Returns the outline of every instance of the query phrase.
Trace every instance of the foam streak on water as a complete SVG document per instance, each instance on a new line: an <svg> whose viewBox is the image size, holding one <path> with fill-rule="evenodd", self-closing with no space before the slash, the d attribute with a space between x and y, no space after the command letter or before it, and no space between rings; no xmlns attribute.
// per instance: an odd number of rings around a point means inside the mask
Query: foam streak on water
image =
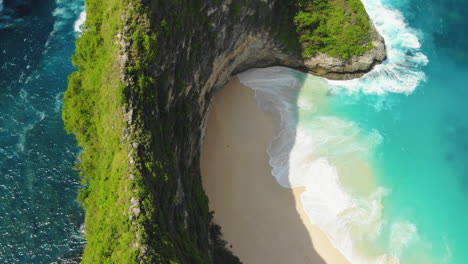
<svg viewBox="0 0 468 264"><path fill-rule="evenodd" d="M363 0L365 6L377 29L386 40L388 60L360 79L348 81L329 81L280 67L264 69L256 69L240 74L240 81L255 90L257 102L260 109L276 113L281 121L281 132L274 140L268 150L273 175L282 186L292 188L304 186L306 191L301 196L303 205L312 222L319 226L328 236L334 245L353 263L400 263L400 259L408 248L419 239L417 226L405 218L390 223L383 218L382 199L390 195L392 191L377 185L370 159L383 139L378 130L367 131L361 128L358 124L332 113L329 109L327 101L331 92L361 92L374 94L395 93L411 94L425 77L422 67L428 63L427 57L420 51L421 45L418 32L408 27L401 13L386 7L380 0Z"/></svg>
<svg viewBox="0 0 468 264"><path fill-rule="evenodd" d="M66 135L63 126L60 101L67 86L67 76L74 70L70 58L75 48L76 33L73 25L84 8L84 0L58 0L53 3L49 0L39 4L32 3L22 6L24 12L15 12L15 8L4 8L0 17L0 114L0 263L22 264L59 263L79 263L84 241L79 230L83 222L83 211L77 200L77 192L80 187L78 175L73 169L79 149L72 137Z"/></svg>
<svg viewBox="0 0 468 264"><path fill-rule="evenodd" d="M75 22L74 27L75 32L80 33L83 31L84 25L86 21L86 10L82 11L79 17L79 19Z"/></svg>
<svg viewBox="0 0 468 264"><path fill-rule="evenodd" d="M408 94L414 91L421 81L424 81L426 77L422 69L428 62L427 57L420 51L421 45L419 37L422 34L408 26L402 14L397 10L392 9L384 5L381 0L362 0L363 3L378 32L382 35L385 41L387 50L387 59L383 64L375 66L374 70L359 79L350 81L329 81L333 85L349 89L353 91L361 90L367 93L377 93L381 94L387 92L405 93Z"/></svg>
<svg viewBox="0 0 468 264"><path fill-rule="evenodd" d="M364 160L380 142L381 137L377 132L365 133L353 122L328 114L326 110L327 82L323 79L300 73L290 69L281 67L251 70L239 75L240 81L255 90L257 103L261 110L270 111L278 115L281 121L281 132L274 140L268 150L273 175L282 186L292 188L304 186L306 190L301 196L304 207L312 222L318 225L329 237L334 245L350 260L354 263L396 263L396 257L390 257L376 248L369 249L374 241L378 237L383 223L381 219L382 211L381 200L386 192L382 187L366 190L362 196L351 195L341 183L338 166L351 159L355 161Z"/></svg>

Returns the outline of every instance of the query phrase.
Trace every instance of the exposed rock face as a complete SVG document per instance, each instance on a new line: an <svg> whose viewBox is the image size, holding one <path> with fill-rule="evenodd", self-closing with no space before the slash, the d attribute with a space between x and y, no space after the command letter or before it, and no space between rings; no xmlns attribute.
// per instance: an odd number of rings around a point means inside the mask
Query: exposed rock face
<svg viewBox="0 0 468 264"><path fill-rule="evenodd" d="M153 112L153 116L147 116L147 122L155 123L162 127L168 126L160 117L166 115L176 115L176 127L171 135L159 135L153 130L152 139L166 138L164 142L156 142L155 145L174 151L178 166L177 175L173 175L178 187L173 189L172 194L175 198L171 211L182 212L175 215L173 219L167 219L168 223L181 223L189 230L195 230L190 219L199 214L190 203L194 200L192 186L201 182L199 164L200 148L206 125L209 108L214 93L225 85L232 75L251 68L279 65L286 66L335 79L349 79L363 75L385 59L385 46L383 40L378 33L374 31L374 49L359 57L354 57L347 62L321 54L315 58L304 61L301 50L292 50L285 48L284 42L279 39L274 25L280 18L276 15L283 12L281 1L271 1L251 0L247 6L225 0L221 5L207 1L200 10L199 16L207 16L207 25L197 23L187 24L168 35L162 35L158 40L159 49L164 52L155 64L154 77L160 80L160 84L154 92L160 97L159 104L152 109L143 110L147 113ZM156 13L151 19L158 25L163 18ZM191 111L182 115L179 110L189 104ZM169 21L177 14L175 9L165 20ZM167 10L168 6L157 6L156 10Z"/></svg>
<svg viewBox="0 0 468 264"><path fill-rule="evenodd" d="M234 20L231 13L234 5L231 1L225 1L221 6L216 6L207 4L203 10L209 19L212 30L216 36L215 41L207 41L202 44L203 52L195 54L191 46L198 39L210 38L203 28L195 28L193 36L178 40L178 44L174 46L174 39L160 39L165 42L161 49L167 51L156 65L163 65L155 70L155 78L163 73L168 73L172 76L180 63L189 63L194 57L197 62L184 78L186 82L183 94L178 94L168 87L169 95L167 108L182 95L186 97L196 93L194 100L198 102L203 116L211 93L224 85L232 75L254 67L285 66L331 79L351 79L359 77L370 71L374 66L383 62L386 58L385 44L383 39L373 26L373 48L362 55L353 57L345 61L322 53L312 58L303 58L300 50L289 50L285 48L283 43L276 37L268 25L268 21L274 16L275 1L266 1L256 0L253 4L241 7L238 16ZM264 21L258 24L252 24L250 20L252 16L259 13L264 13ZM174 86L174 80L170 80L169 86Z"/></svg>
<svg viewBox="0 0 468 264"><path fill-rule="evenodd" d="M273 0L204 0L182 1L142 0L112 1L120 8L115 8L105 1L88 0L96 10L88 10L89 18L94 18L94 28L83 33L96 42L82 42L79 50L87 61L71 83L72 92L66 102L66 115L80 133L83 146L112 146L125 162L114 162L106 156L102 163L92 162L105 154L98 147L83 166L93 171L95 163L104 169L112 168L115 187L126 199L115 199L114 189L106 189L107 175L93 175L94 189L87 195L105 202L87 205L87 214L102 214L108 209L126 207L124 222L117 226L130 227L111 230L118 233L104 241L98 236L93 247L87 246L83 263L111 262L111 257L125 255L132 259L130 263L237 263L225 250L212 223L207 200L202 188L199 163L201 144L213 95L228 82L230 76L250 68L280 65L333 78L346 79L362 75L385 58L385 48L382 40L375 31L375 50L345 62L322 55L305 61L300 50L287 45L296 28L292 23L295 1ZM120 48L117 58L96 52L89 56L86 51L102 43L115 43ZM113 119L109 122L123 128L121 134L97 118L103 115ZM93 224L96 233L88 233L88 238L96 235L107 220L103 217ZM107 56L97 61L106 62L96 68L91 64L98 56ZM97 76L102 77L102 82L83 82ZM88 125L98 127L92 131L93 138L88 136ZM88 90L94 93L96 102L88 100ZM103 248L103 243L119 246ZM115 27L115 34L107 33Z"/></svg>
<svg viewBox="0 0 468 264"><path fill-rule="evenodd" d="M206 125L209 108L214 93L225 85L232 75L251 68L279 65L291 67L315 74L338 79L347 79L360 76L372 69L374 65L385 59L385 46L381 37L374 31L374 49L359 57L354 57L348 61L343 61L323 55L304 61L301 49L287 49L283 41L278 38L278 30L275 26L281 18L279 14L285 14L284 2L277 0L252 0L246 5L227 0L219 4L209 1L205 2L195 15L186 19L191 22L175 28L168 34L162 33L158 39L158 45L162 54L157 57L153 76L159 83L154 92L158 97L158 101L144 109L146 126L151 128L151 137L156 147L162 149L152 154L158 160L163 149L174 152L178 168L171 177L177 187L167 190L166 194L173 198L173 203L167 215L172 217L165 219L167 225L182 225L188 230L199 230L192 219L196 218L200 213L193 204L195 200L193 186L200 186L201 181L199 164L200 148ZM150 19L152 24L158 25L164 21L173 26L179 14L176 7L153 0L154 10L168 10L164 17L159 13L154 13ZM129 111L137 108L143 98L135 98L131 100ZM193 17L206 17L206 21L202 24ZM175 124L169 124L167 120L175 120ZM190 111L185 109L190 105Z"/></svg>
<svg viewBox="0 0 468 264"><path fill-rule="evenodd" d="M370 50L359 56L353 56L348 60L344 61L337 58L331 57L326 54L321 53L314 57L305 59L305 65L310 73L332 79L351 79L359 77L371 70L374 66L383 62L386 58L386 53L384 40L374 27L372 27L373 32L372 33L373 43L374 47Z"/></svg>

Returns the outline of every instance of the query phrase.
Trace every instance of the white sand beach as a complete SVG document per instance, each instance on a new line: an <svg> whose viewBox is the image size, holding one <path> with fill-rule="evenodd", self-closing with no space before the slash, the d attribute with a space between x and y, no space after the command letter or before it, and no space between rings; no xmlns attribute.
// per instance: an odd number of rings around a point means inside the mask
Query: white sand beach
<svg viewBox="0 0 468 264"><path fill-rule="evenodd" d="M268 162L267 148L278 131L278 123L271 113L261 111L257 108L254 96L254 91L240 83L237 77L233 77L227 86L216 95L209 117L206 134L202 148L201 165L203 184L210 201L210 210L215 211L214 222L221 226L224 239L232 246L231 250L246 264L290 264L313 263L344 264L349 262L331 243L325 234L310 222L303 208L300 198L302 188L292 189L282 188L271 174L271 168Z"/></svg>

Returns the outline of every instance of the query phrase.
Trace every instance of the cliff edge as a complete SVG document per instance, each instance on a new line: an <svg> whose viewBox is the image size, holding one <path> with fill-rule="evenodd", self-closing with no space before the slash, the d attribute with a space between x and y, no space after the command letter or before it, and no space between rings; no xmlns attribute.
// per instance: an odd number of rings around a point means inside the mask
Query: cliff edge
<svg viewBox="0 0 468 264"><path fill-rule="evenodd" d="M385 58L384 44L377 32L362 45L367 45L362 54L348 53L349 59L340 59L319 51L312 56L304 56L304 49L310 42L301 42L295 21L300 7L296 1L264 0L108 0L86 0L87 20L83 36L78 40L76 54L72 59L78 70L70 76L69 88L65 95L63 116L67 131L74 133L83 149L79 166L84 186L79 197L86 210L86 235L87 243L81 263L239 263L238 259L227 251L220 236L220 229L211 222L212 215L208 207L208 200L202 188L199 165L200 147L207 120L207 116L214 93L226 84L230 76L253 67L286 66L333 78L350 78L362 75ZM331 46L326 38L322 44L324 49ZM300 0L301 4L317 2ZM313 14L325 12L306 11Z"/></svg>
<svg viewBox="0 0 468 264"><path fill-rule="evenodd" d="M313 57L305 58L304 61L309 73L330 79L341 80L352 79L360 77L371 70L374 66L383 62L386 58L386 52L384 39L377 31L373 25L371 25L372 39L373 47L362 54L353 56L350 58L345 60L331 56L325 53L320 53Z"/></svg>

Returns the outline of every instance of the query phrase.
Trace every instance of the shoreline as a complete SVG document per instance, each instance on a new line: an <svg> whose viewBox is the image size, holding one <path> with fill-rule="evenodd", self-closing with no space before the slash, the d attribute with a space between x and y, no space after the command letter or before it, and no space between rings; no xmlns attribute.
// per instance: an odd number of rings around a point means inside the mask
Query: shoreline
<svg viewBox="0 0 468 264"><path fill-rule="evenodd" d="M340 264L349 262L318 227L312 224L303 207L300 196L304 188L287 189L281 186L271 174L267 149L279 130L279 123L271 113L261 111L257 107L253 90L241 84L237 77L232 77L229 83L217 93L210 113L201 152L201 166L203 186L209 198L210 210L215 211L213 222L221 226L224 239L228 242L229 249L246 264L265 263L319 263Z"/></svg>

